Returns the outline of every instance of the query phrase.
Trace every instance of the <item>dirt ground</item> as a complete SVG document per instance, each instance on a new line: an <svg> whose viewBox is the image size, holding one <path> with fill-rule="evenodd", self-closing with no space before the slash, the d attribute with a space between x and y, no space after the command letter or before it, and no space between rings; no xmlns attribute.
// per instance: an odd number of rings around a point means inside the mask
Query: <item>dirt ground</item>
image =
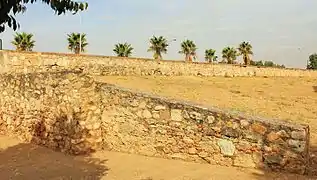
<svg viewBox="0 0 317 180"><path fill-rule="evenodd" d="M206 164L199 164L174 160L147 157L135 155L112 152L101 151L87 156L70 156L59 152L55 152L49 149L30 144L22 143L17 139L10 137L0 136L0 177L4 180L41 180L131 180L247 180L308 180L313 178L290 174L265 173L259 170L247 169L240 169L232 167L225 167Z"/></svg>
<svg viewBox="0 0 317 180"><path fill-rule="evenodd" d="M317 79L309 78L284 77L278 78L244 77L227 78L221 77L194 77L178 76L174 77L146 76L139 77L127 76L102 76L96 78L97 80L129 88L153 93L159 95L169 97L180 100L187 100L208 106L212 106L239 111L251 115L288 120L293 122L309 124L311 128L311 140L312 144L317 146Z"/></svg>

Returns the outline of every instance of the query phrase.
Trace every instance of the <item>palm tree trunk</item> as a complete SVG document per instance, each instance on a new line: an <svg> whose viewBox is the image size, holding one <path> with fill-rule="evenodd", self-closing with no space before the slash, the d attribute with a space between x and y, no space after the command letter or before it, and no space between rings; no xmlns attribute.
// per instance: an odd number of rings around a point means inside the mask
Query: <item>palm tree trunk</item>
<svg viewBox="0 0 317 180"><path fill-rule="evenodd" d="M247 56L247 65L250 65L251 60L249 56Z"/></svg>
<svg viewBox="0 0 317 180"><path fill-rule="evenodd" d="M187 53L185 56L185 62L189 62L189 55Z"/></svg>
<svg viewBox="0 0 317 180"><path fill-rule="evenodd" d="M79 47L77 48L75 48L75 54L80 54L80 52Z"/></svg>

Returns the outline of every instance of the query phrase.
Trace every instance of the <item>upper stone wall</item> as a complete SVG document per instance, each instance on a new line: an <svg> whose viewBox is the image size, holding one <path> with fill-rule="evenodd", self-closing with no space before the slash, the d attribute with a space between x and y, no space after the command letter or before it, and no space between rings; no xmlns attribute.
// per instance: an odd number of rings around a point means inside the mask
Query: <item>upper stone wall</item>
<svg viewBox="0 0 317 180"><path fill-rule="evenodd" d="M213 76L227 76L231 77L238 76L262 76L272 77L277 76L310 77L317 77L317 71L311 71L299 69L287 69L267 68L247 67L243 67L231 65L200 63L185 63L181 61L165 61L157 62L151 59L137 58L125 58L105 56L79 55L60 53L21 52L4 50L0 54L0 61L1 71L21 71L25 72L42 71L47 71L49 67L53 66L57 69L64 69L83 68L85 72L100 75L174 75L172 76L181 75L190 75Z"/></svg>

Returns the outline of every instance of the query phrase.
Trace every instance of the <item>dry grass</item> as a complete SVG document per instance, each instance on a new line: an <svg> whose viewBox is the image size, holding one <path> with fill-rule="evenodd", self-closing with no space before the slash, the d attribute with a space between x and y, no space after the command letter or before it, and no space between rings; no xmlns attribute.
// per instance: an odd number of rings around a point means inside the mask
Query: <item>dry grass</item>
<svg viewBox="0 0 317 180"><path fill-rule="evenodd" d="M95 77L100 81L111 83L120 86L151 92L160 95L170 97L177 99L182 99L197 102L204 105L236 110L244 112L250 115L254 115L288 120L300 123L305 123L310 125L313 132L317 132L317 79L309 78L264 78L256 77L252 78L248 77L231 78L215 77L201 78L203 77L186 77L182 76L174 77L130 77L132 76L125 77L106 76L102 77ZM317 145L317 135L315 140Z"/></svg>

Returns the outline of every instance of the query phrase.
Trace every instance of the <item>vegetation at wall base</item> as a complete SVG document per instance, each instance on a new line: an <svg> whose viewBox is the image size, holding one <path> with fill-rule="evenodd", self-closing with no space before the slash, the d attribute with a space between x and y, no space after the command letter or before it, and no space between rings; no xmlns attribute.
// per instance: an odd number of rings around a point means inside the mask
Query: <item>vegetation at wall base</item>
<svg viewBox="0 0 317 180"><path fill-rule="evenodd" d="M268 67L281 68L285 68L285 65L282 65L276 64L272 61L261 61L263 60L257 61L252 61L251 59L250 64L250 65L254 66L263 67Z"/></svg>

